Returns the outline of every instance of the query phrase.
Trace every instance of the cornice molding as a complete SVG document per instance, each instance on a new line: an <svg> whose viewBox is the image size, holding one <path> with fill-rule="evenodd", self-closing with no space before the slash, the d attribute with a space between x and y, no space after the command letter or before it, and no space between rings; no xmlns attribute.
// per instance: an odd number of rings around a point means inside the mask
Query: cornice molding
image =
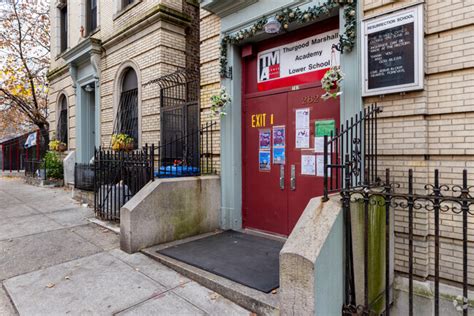
<svg viewBox="0 0 474 316"><path fill-rule="evenodd" d="M133 35L141 31L149 25L151 25L159 21L166 21L174 24L179 25L184 27L189 26L191 20L189 16L161 4L156 6L145 14L144 13L143 17L122 29L116 32L111 36L103 41L102 44L105 50L111 47Z"/></svg>
<svg viewBox="0 0 474 316"><path fill-rule="evenodd" d="M238 11L259 1L257 0L244 0L240 1L230 0L202 0L201 3L201 8L211 12L222 18Z"/></svg>

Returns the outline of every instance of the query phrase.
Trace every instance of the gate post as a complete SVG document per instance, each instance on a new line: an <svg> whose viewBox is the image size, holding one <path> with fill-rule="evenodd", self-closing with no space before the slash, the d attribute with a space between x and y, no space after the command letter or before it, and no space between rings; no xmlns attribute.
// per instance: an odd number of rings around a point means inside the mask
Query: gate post
<svg viewBox="0 0 474 316"><path fill-rule="evenodd" d="M344 173L344 179L345 183L341 193L342 199L344 222L345 230L344 228L345 252L345 306L356 306L355 290L355 286L353 268L352 234L351 222L350 205L351 194L350 193L350 179L351 181L350 169L349 154L345 154Z"/></svg>

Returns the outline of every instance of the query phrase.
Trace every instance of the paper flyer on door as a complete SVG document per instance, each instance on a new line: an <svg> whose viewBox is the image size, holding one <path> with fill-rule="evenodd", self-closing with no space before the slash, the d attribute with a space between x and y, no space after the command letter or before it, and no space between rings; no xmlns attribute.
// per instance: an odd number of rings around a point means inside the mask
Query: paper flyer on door
<svg viewBox="0 0 474 316"><path fill-rule="evenodd" d="M316 160L315 155L307 155L303 154L301 157L301 174L304 175L316 175Z"/></svg>
<svg viewBox="0 0 474 316"><path fill-rule="evenodd" d="M308 108L301 109L297 109L295 112L295 121L296 129L295 133L296 137L295 146L297 149L304 148L309 148L310 144L310 131L309 127L310 109Z"/></svg>
<svg viewBox="0 0 474 316"><path fill-rule="evenodd" d="M335 135L335 120L319 120L315 122L315 140L314 138L315 143L314 148L315 146L315 152L320 152L320 153L324 152L324 136L326 136L330 137L331 135ZM334 147L333 150L334 152Z"/></svg>
<svg viewBox="0 0 474 316"><path fill-rule="evenodd" d="M299 149L309 148L310 144L310 132L309 128L305 128L307 129L297 129L296 132L296 148Z"/></svg>
<svg viewBox="0 0 474 316"><path fill-rule="evenodd" d="M316 155L316 176L323 177L324 175L324 155ZM327 158L328 163L330 163L330 156L329 154ZM328 174L329 178L331 176L330 173Z"/></svg>

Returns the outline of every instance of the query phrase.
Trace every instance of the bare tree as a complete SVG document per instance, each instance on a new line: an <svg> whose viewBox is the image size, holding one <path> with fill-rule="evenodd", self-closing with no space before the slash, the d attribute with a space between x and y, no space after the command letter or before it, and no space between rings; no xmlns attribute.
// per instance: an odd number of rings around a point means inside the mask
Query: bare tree
<svg viewBox="0 0 474 316"><path fill-rule="evenodd" d="M36 125L40 131L45 143L49 143L48 100L47 73L50 61L50 22L48 12L48 3L43 0L34 1L14 0L0 7L0 23L1 27L0 34L0 128L5 129L15 127L20 129L26 126Z"/></svg>

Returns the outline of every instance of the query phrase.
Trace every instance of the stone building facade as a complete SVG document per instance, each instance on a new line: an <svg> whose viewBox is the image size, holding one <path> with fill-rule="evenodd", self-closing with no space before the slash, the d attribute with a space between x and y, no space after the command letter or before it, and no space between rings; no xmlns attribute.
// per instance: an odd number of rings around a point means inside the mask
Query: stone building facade
<svg viewBox="0 0 474 316"><path fill-rule="evenodd" d="M213 160L218 172L220 169L220 120L216 120L210 111L211 104L210 99L212 95L218 94L221 87L219 68L220 19L217 15L211 13L202 9L200 11L200 92L201 116L201 123L214 121L217 123L215 134L213 138L212 149L214 156Z"/></svg>
<svg viewBox="0 0 474 316"><path fill-rule="evenodd" d="M157 84L144 85L148 82L174 72L180 68L199 68L199 7L196 1L189 0L177 1L172 0L98 1L93 0L81 1L63 1L51 1L52 36L49 104L51 133L57 135L60 121L61 105L66 99L67 109L67 129L68 151L75 151L76 162L89 162L94 147L102 146L109 147L111 143L111 136L118 120L117 111L129 80L131 85L137 90L138 126L136 145L141 147L147 143L158 143L160 136L160 88ZM126 77L130 70L132 75Z"/></svg>
<svg viewBox="0 0 474 316"><path fill-rule="evenodd" d="M439 169L441 183L449 185L462 184L462 171L467 168L470 182L474 179L474 152L472 148L474 115L474 59L472 52L474 45L473 31L474 13L474 4L469 1L424 1L424 31L425 85L422 91L365 98L363 103L367 105L377 102L383 109L379 123L379 172L383 173L386 168L390 168L395 181L406 185L408 177L408 169L414 169L415 189L424 193L424 184L434 183L434 169ZM441 237L440 278L462 283L462 215L449 212L441 214ZM423 210L415 212L415 250L414 263L415 274L424 279L428 279L434 277L434 213ZM408 231L406 211L395 211L395 261L396 271L408 272ZM364 17L379 15L406 6L419 3L419 1L366 1L363 7ZM474 284L474 264L469 262L469 283ZM469 233L470 248L474 239L473 235ZM470 215L469 220L472 226L473 219Z"/></svg>
<svg viewBox="0 0 474 316"><path fill-rule="evenodd" d="M415 192L426 192L424 186L434 181L434 170L439 169L441 183L448 185L461 185L463 169L467 169L469 182L474 181L474 152L472 148L474 115L474 73L473 40L474 4L470 1L453 0L445 1L425 1L366 0L357 2L357 45L353 52L341 57L343 71L346 75L343 94L340 98L342 122L351 117L362 109L376 103L383 108L378 124L378 175L383 175L386 168L391 170L392 180L401 184L401 191L407 188L408 170L413 168ZM360 24L362 20L380 16L395 10L412 6L423 3L424 37L424 87L421 91L362 97L361 72ZM236 118L225 117L222 121L222 197L223 209L240 212L242 196L240 180L238 176L244 173L240 164L240 157L232 158L235 153L241 154L240 134L244 127L240 125L241 108L232 113ZM218 1L204 0L201 5L220 16L220 20L211 14L204 21L213 22L214 27L206 26L206 30L219 27L221 36L237 34L257 21L262 16L269 16L296 5L290 1L274 1L274 9L264 0L243 2L238 4L228 2L228 7ZM440 264L440 278L450 284L462 284L463 270L462 229L462 214L441 213ZM415 211L414 236L414 274L422 280L428 281L434 279L434 214L425 210ZM394 209L394 254L395 272L408 273L408 211ZM233 66L235 75L241 62L242 49L246 44L257 45L260 40L251 38L240 45L229 44L229 65ZM245 79L237 75L237 79L225 78L220 83L232 88L232 97L240 103L240 90ZM217 38L211 43L203 41L201 47L202 59L209 60L204 54L216 45L213 54L217 59L219 42ZM474 284L474 264L468 259L468 281L470 285ZM471 231L474 220L469 215L468 249L472 249L473 235ZM212 73L217 77L219 68L216 63ZM312 6L323 1L311 1ZM203 96L207 87L203 85ZM233 102L232 107L241 106Z"/></svg>

